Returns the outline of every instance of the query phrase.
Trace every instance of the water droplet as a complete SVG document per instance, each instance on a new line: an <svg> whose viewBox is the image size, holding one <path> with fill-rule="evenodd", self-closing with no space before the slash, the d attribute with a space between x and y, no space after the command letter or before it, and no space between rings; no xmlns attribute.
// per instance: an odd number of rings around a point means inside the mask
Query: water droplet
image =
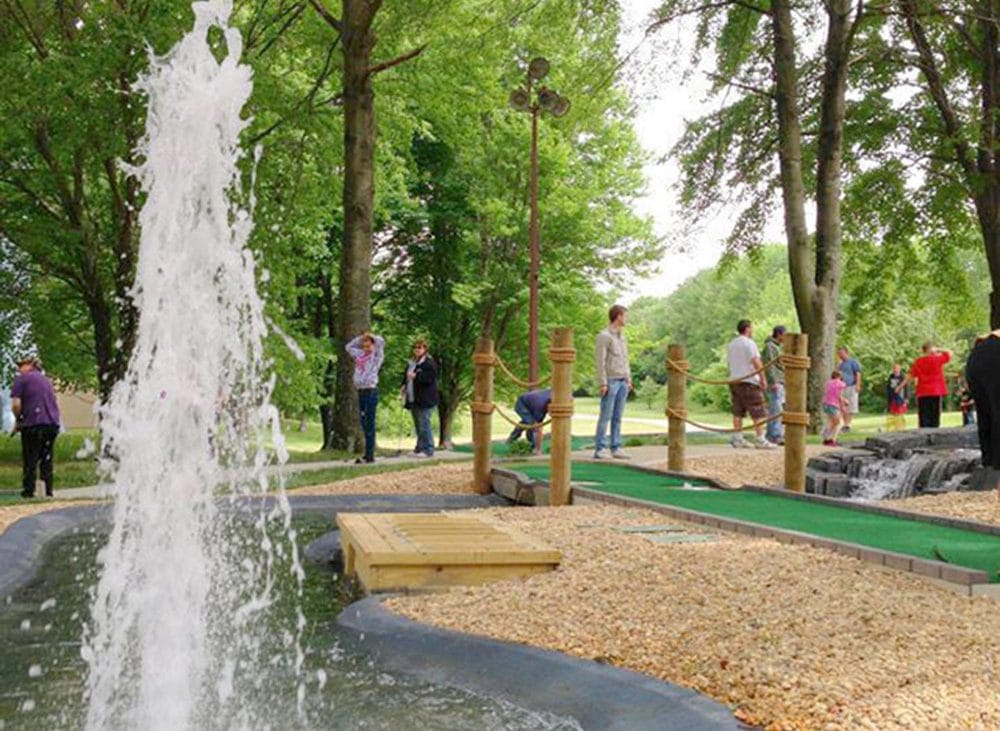
<svg viewBox="0 0 1000 731"><path fill-rule="evenodd" d="M56 598L49 598L43 602L40 606L40 611L47 611L56 607Z"/></svg>
<svg viewBox="0 0 1000 731"><path fill-rule="evenodd" d="M20 625L20 629L23 631L26 631L30 629L31 625L31 619L23 619Z"/></svg>
<svg viewBox="0 0 1000 731"><path fill-rule="evenodd" d="M35 701L31 698L23 700L21 707L21 712L27 713L32 712L35 708Z"/></svg>
<svg viewBox="0 0 1000 731"><path fill-rule="evenodd" d="M42 676L42 670L41 666L37 664L34 664L29 667L28 675L32 678L36 678Z"/></svg>

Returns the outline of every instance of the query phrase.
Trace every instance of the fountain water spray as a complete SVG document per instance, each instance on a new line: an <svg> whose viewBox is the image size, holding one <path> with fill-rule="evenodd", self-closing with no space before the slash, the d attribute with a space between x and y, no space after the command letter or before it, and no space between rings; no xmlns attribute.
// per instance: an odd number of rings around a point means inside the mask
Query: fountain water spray
<svg viewBox="0 0 1000 731"><path fill-rule="evenodd" d="M82 652L89 668L87 728L238 728L252 725L252 700L261 700L262 665L284 664L292 684L303 661L295 638L305 621L283 633L283 657L260 657L266 614L279 573L301 574L293 540L273 539L267 525L277 522L288 532L289 510L283 492L273 501L259 501L251 539L239 538L233 523L247 523L246 497L266 492L267 436L283 454L277 411L268 403L273 381L265 377L262 344L266 329L262 303L256 292L254 259L246 244L252 228L250 195L244 207L230 199L242 197L239 136L248 123L240 114L252 91L251 68L240 63L242 38L228 23L232 3L226 0L194 2L195 27L164 57L154 57L139 86L148 96L148 116L137 175L148 197L140 215L141 237L134 297L140 313L135 349L125 378L116 386L102 417L106 465L114 483L113 530L99 557L101 571ZM209 41L212 28L220 30L226 54L218 60Z"/></svg>

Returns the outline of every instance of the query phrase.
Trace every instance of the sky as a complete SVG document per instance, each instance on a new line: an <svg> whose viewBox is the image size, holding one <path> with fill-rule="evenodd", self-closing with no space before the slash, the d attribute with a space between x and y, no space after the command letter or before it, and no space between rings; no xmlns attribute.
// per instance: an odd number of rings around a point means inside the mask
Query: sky
<svg viewBox="0 0 1000 731"><path fill-rule="evenodd" d="M684 40L693 36L693 22L674 22L656 32L653 38L642 41L651 11L659 5L658 0L622 0L624 19L620 48L624 54L640 46L624 75L629 81L630 92L637 107L635 127L640 142L651 157L645 168L648 184L647 194L635 205L638 212L652 217L656 234L683 245L684 250L669 249L655 274L635 281L631 289L623 293L626 302L641 296L665 296L698 271L716 265L722 253L724 240L738 211L720 209L715 216L694 226L685 219L678 204L675 186L679 178L678 164L673 159L664 159L683 133L685 119L693 119L711 108L705 102L707 86L703 75L696 73L684 80L684 54L672 64L669 49L679 47L683 54ZM765 227L765 237L774 240L784 239L779 215Z"/></svg>

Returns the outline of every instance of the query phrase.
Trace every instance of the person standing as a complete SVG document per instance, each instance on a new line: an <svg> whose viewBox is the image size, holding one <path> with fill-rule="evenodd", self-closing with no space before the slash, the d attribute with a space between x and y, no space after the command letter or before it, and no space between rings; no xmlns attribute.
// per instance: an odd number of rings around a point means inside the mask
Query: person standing
<svg viewBox="0 0 1000 731"><path fill-rule="evenodd" d="M963 427L972 426L976 425L976 408L975 401L971 394L967 381L961 374L958 378L958 396L960 412L962 417L962 423Z"/></svg>
<svg viewBox="0 0 1000 731"><path fill-rule="evenodd" d="M923 355L915 360L901 387L905 388L908 383L915 380L919 424L919 428L939 428L942 402L948 392L944 372L944 366L951 361L952 351L935 347L931 341L926 341L922 347Z"/></svg>
<svg viewBox="0 0 1000 731"><path fill-rule="evenodd" d="M401 389L403 394L405 408L410 410L418 440L413 452L419 457L434 457L434 441L431 420L432 411L438 404L437 364L429 354L427 342L418 338L413 345L411 358L404 373Z"/></svg>
<svg viewBox="0 0 1000 731"><path fill-rule="evenodd" d="M823 413L826 419L826 423L822 432L823 446L840 446L837 440L841 427L841 421L848 405L847 401L843 394L846 388L840 369L835 369L826 385L822 405Z"/></svg>
<svg viewBox="0 0 1000 731"><path fill-rule="evenodd" d="M601 399L599 416L596 429L594 459L608 458L606 433L610 421L610 456L620 459L630 459L629 455L622 450L621 423L628 392L633 389L630 368L627 342L623 332L626 325L627 307L617 304L609 309L609 325L597 335L595 345L596 371Z"/></svg>
<svg viewBox="0 0 1000 731"><path fill-rule="evenodd" d="M536 389L520 395L515 404L515 411L523 424L539 424L543 422L548 412L552 397L552 389ZM532 429L525 429L521 427L515 427L507 439L508 444L512 444L520 438L521 434L526 432L528 441L536 455L542 453L542 445L538 438L543 436L542 428Z"/></svg>
<svg viewBox="0 0 1000 731"><path fill-rule="evenodd" d="M768 418L777 417L783 412L785 400L785 378L783 365L779 359L782 354L783 339L786 329L783 325L774 326L771 334L765 341L764 360L769 364L766 370L766 375L769 383L767 394ZM766 439L775 444L784 445L783 426L780 418L774 418L766 424Z"/></svg>
<svg viewBox="0 0 1000 731"><path fill-rule="evenodd" d="M843 395L848 405L843 414L843 429L845 433L850 432L853 415L859 413L859 397L862 386L862 368L860 364L855 358L851 357L849 349L845 346L841 346L838 350L840 362L838 366L845 386Z"/></svg>
<svg viewBox="0 0 1000 731"><path fill-rule="evenodd" d="M378 375L384 359L384 339L380 336L366 332L354 338L346 344L345 349L355 362L353 382L357 390L362 429L364 434L364 456L355 462L373 463L376 438L376 413L378 402Z"/></svg>
<svg viewBox="0 0 1000 731"><path fill-rule="evenodd" d="M992 469L996 474L997 497L1000 501L1000 328L977 340L967 360L965 373L970 393L976 404L977 410L977 425L983 466Z"/></svg>
<svg viewBox="0 0 1000 731"><path fill-rule="evenodd" d="M749 413L754 422L754 428L757 438L755 446L761 449L772 449L777 447L765 438L763 421L766 417L766 412L764 396L768 386L758 347L752 338L753 330L751 321L743 319L737 325L738 335L728 344L727 353L731 394L734 434L731 443L734 448L746 448L751 445L742 436L743 417Z"/></svg>
<svg viewBox="0 0 1000 731"><path fill-rule="evenodd" d="M886 383L886 391L888 415L887 420L888 431L900 431L905 429L905 416L908 410L908 396L904 383L905 377L899 364L894 364Z"/></svg>
<svg viewBox="0 0 1000 731"><path fill-rule="evenodd" d="M19 359L11 393L11 409L17 420L17 428L21 434L23 473L21 497L28 499L35 497L36 472L39 472L45 487L45 497L52 497L54 490L53 463L53 446L60 429L60 415L53 386L42 370L40 361L32 356Z"/></svg>

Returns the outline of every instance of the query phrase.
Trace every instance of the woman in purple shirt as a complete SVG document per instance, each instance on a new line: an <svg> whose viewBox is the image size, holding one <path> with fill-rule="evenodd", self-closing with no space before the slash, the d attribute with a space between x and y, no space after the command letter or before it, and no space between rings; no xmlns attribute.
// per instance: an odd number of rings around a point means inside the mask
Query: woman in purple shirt
<svg viewBox="0 0 1000 731"><path fill-rule="evenodd" d="M45 487L45 497L53 497L53 444L59 432L60 416L53 386L41 369L41 365L37 358L29 357L18 360L18 372L14 380L11 392L12 401L11 408L17 419L17 429L21 432L23 468L22 498L31 498L35 496L36 471L40 471Z"/></svg>

